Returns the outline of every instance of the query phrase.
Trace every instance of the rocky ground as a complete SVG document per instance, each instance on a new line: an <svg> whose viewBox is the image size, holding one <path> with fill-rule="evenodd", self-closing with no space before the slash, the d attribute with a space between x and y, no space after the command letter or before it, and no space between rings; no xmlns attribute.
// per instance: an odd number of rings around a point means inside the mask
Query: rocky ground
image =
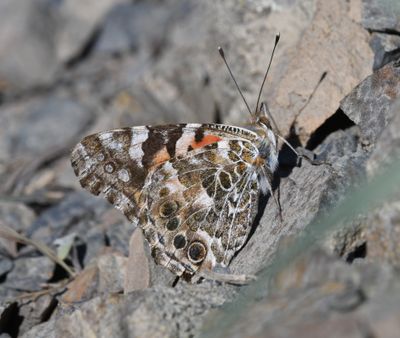
<svg viewBox="0 0 400 338"><path fill-rule="evenodd" d="M392 0L281 0L208 1L48 0L3 0L0 7L0 337L327 337L395 337L400 329L400 202L398 193L400 168L390 165L400 152L400 3ZM280 130L293 146L302 148L329 164L313 165L305 161L294 167L293 156L285 145L280 152L281 167L275 178L275 188L282 207L282 222L274 201L264 198L251 237L229 266L232 272L258 275L257 281L242 287L208 281L193 285L178 280L165 269L155 265L139 231L105 201L83 192L69 164L70 149L86 134L123 126L185 122L220 122L243 126L249 116L215 48L221 44L248 101L254 105L277 31L282 35L263 97L267 101ZM66 262L75 275L73 279L52 257L51 251ZM327 74L305 106L323 73ZM390 168L384 175L378 176L382 168Z"/></svg>

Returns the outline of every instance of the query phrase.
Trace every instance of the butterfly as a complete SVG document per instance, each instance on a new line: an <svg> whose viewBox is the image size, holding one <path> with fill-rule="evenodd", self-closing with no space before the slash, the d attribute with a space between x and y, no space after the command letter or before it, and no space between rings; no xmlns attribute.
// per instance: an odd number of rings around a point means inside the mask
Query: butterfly
<svg viewBox="0 0 400 338"><path fill-rule="evenodd" d="M278 164L277 134L272 130L266 104L259 105L261 89L254 114L249 110L252 117L252 129L220 124L184 124L131 127L102 132L85 137L72 151L71 162L76 175L83 187L95 195L103 194L107 200L123 213L132 222L138 219L145 238L148 242L155 262L164 266L178 276L182 276L189 280L197 274L215 279L224 279L223 274L217 273L218 267L227 267L235 254L245 243L258 210L260 194L272 194L271 180ZM220 53L237 85L221 49ZM273 52L279 39L277 34ZM229 281L232 275L226 274ZM268 69L272 60L272 53Z"/></svg>

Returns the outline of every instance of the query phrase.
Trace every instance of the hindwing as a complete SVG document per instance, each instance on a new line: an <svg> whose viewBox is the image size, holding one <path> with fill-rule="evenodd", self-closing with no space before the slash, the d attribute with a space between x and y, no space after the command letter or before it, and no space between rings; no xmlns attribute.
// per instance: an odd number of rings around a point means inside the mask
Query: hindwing
<svg viewBox="0 0 400 338"><path fill-rule="evenodd" d="M250 142L242 140L224 140L193 151L185 156L180 156L163 163L148 177L143 192L144 206L141 211L141 217L144 234L152 248L152 254L157 262L167 267L179 276L184 273L193 274L200 268L213 269L216 265L227 266L236 251L242 247L248 235L258 207L259 192L257 174L252 162L258 156L258 151Z"/></svg>

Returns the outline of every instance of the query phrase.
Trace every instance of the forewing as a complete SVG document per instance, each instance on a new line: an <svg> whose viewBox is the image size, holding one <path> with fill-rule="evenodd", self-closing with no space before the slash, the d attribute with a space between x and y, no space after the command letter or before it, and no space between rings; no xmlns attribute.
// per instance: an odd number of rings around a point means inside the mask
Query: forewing
<svg viewBox="0 0 400 338"><path fill-rule="evenodd" d="M199 269L213 269L217 264L227 266L235 252L242 247L247 237L257 211L259 192L257 174L253 163L258 155L258 149L251 143L243 138L223 140L192 151L184 156L178 156L160 165L147 179L143 191L144 206L141 211L142 226L146 237L152 248L152 253L156 261L165 266L178 275L186 273L193 274Z"/></svg>
<svg viewBox="0 0 400 338"><path fill-rule="evenodd" d="M184 157L191 152L224 139L236 138L255 139L257 135L245 129L223 125L180 124L176 125L138 127L118 129L87 136L73 149L71 159L72 165L81 185L95 195L102 193L116 208L121 210L129 220L133 221L138 215L139 210L143 207L143 200L141 196L147 178L158 166L178 156Z"/></svg>

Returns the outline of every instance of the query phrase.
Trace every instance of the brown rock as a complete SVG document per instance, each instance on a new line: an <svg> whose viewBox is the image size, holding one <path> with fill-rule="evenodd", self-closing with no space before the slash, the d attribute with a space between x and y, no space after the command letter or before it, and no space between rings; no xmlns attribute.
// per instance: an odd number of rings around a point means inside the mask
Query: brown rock
<svg viewBox="0 0 400 338"><path fill-rule="evenodd" d="M127 258L117 253L111 253L100 256L97 262L98 267L99 271L99 292L103 293L107 293L120 292L124 289L124 283L126 272Z"/></svg>
<svg viewBox="0 0 400 338"><path fill-rule="evenodd" d="M67 286L67 290L61 298L61 301L65 303L71 303L80 302L92 298L97 291L98 287L98 267L94 265L88 267L84 270L80 272L72 282Z"/></svg>
<svg viewBox="0 0 400 338"><path fill-rule="evenodd" d="M129 257L127 262L125 278L124 283L124 293L128 293L135 290L145 289L145 288L149 287L150 281L150 274L148 261L147 257L145 253L144 244L144 238L141 229L137 228L132 235L130 239L129 248Z"/></svg>
<svg viewBox="0 0 400 338"><path fill-rule="evenodd" d="M323 73L327 71L327 76L317 90L313 98L297 119L297 130L301 135L301 140L304 145L311 133L317 128L338 109L340 100L356 85L371 72L373 54L368 44L369 37L367 32L349 16L350 4L344 1L329 2L318 0L316 4L316 9L313 20L309 27L305 29L304 34L296 49L296 51L275 91L274 97L270 104L271 112L276 119L283 134L287 134L295 116L305 103L314 89Z"/></svg>

